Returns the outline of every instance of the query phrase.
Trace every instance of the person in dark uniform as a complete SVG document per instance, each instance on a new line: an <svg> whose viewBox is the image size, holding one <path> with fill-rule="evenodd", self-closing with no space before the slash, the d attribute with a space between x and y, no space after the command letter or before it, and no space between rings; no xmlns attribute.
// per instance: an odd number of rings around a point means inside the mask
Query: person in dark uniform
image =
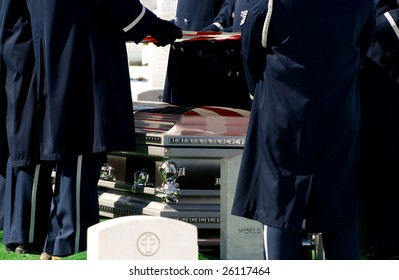
<svg viewBox="0 0 399 280"><path fill-rule="evenodd" d="M227 32L241 32L241 26L245 21L246 16L248 12L248 0L226 0L223 5L219 13L216 17L213 23L203 29L202 31ZM239 72L241 72L241 77L239 86L240 90L239 89L240 95L239 102L243 102L242 105L244 109L250 109L251 103L252 98L253 100L253 88L248 88L248 81L245 80L249 78L245 74L246 70L243 69L247 66L242 64L243 60L242 58L236 62L239 66ZM236 88L233 90L237 90L237 86Z"/></svg>
<svg viewBox="0 0 399 280"><path fill-rule="evenodd" d="M4 63L0 55L0 230L3 230L4 218L4 206L5 184L6 166L9 154L8 153L8 149L6 133L6 109L7 103L6 105L5 83L5 79L4 75L5 73L4 68ZM1 44L0 46L0 52L1 54Z"/></svg>
<svg viewBox="0 0 399 280"><path fill-rule="evenodd" d="M247 10L246 4L248 0L226 0L218 14L214 20L213 23L202 29L201 31L213 31L217 32L219 31L226 32L241 32L240 28L240 24L244 14Z"/></svg>
<svg viewBox="0 0 399 280"><path fill-rule="evenodd" d="M182 37L182 30L169 21L161 19L141 4L139 0L110 1L106 0L87 1L75 0L27 0L28 6L31 17L38 85L40 123L40 144L39 151L41 160L55 162L55 170L56 174L49 229L41 259L57 259L86 250L87 228L99 222L98 190L97 186L102 166L106 159L106 153L110 151L135 149L135 131L126 45L126 41L141 42L147 34L156 39L156 46L164 46Z"/></svg>
<svg viewBox="0 0 399 280"><path fill-rule="evenodd" d="M249 110L251 101L248 97L248 93L242 67L241 45L240 40L230 40L221 42L207 41L182 42L172 45L169 55L162 101L176 105L191 107L195 107L207 105L229 107ZM177 8L177 19L181 19L183 14L185 18L192 18L184 25L178 21L179 26L188 31L232 31L235 1L232 0L220 1L217 9L209 3L216 5L217 1L183 1L179 0ZM211 21L206 21L204 15L209 15L210 11L214 13Z"/></svg>
<svg viewBox="0 0 399 280"><path fill-rule="evenodd" d="M4 220L4 204L5 186L5 182L6 168L4 163L0 163L0 230L3 230Z"/></svg>
<svg viewBox="0 0 399 280"><path fill-rule="evenodd" d="M231 32L232 30L233 23L234 19L234 12L236 1L237 0L225 0L221 8L212 23L202 29L201 31L212 31L216 32L220 31L225 32ZM236 31L239 32L239 30Z"/></svg>
<svg viewBox="0 0 399 280"><path fill-rule="evenodd" d="M198 31L211 24L220 10L224 1L225 0L200 0L202 1L194 0L177 0L176 17L172 20L177 26L183 30L188 31Z"/></svg>
<svg viewBox="0 0 399 280"><path fill-rule="evenodd" d="M365 256L375 259L386 259L399 258L399 188L397 176L399 168L399 47L399 6L397 0L376 0L377 14L377 22L375 36L360 73L361 105L362 118L361 151L361 170L360 174L361 182L360 188L362 196L366 229L366 235L364 247Z"/></svg>
<svg viewBox="0 0 399 280"><path fill-rule="evenodd" d="M27 9L26 0L0 0L0 40L1 58L4 63L4 84L7 104L5 109L7 118L5 122L9 156L7 166L4 197L4 212L3 241L6 245L6 250L18 253L41 252L47 233L52 192L51 165L41 164L37 161L37 99L34 72L34 54L29 13Z"/></svg>
<svg viewBox="0 0 399 280"><path fill-rule="evenodd" d="M303 259L302 240L303 229L310 233L322 233L326 259L359 259L357 172L359 157L360 104L357 77L363 59L371 41L375 23L375 6L373 0L329 0L330 9L325 13L325 2L317 0L303 1L295 0L279 1L248 0L249 9L245 22L241 25L243 49L243 54L254 93L254 97L232 211L234 215L256 220L265 225L265 259Z"/></svg>

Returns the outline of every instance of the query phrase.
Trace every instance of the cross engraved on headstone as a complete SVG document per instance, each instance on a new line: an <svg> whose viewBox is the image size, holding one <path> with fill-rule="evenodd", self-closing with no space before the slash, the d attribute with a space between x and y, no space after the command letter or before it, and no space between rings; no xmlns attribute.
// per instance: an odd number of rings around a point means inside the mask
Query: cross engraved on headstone
<svg viewBox="0 0 399 280"><path fill-rule="evenodd" d="M159 239L154 233L146 232L141 235L138 239L137 243L137 247L140 253L145 256L151 256L155 254L158 250L160 244Z"/></svg>

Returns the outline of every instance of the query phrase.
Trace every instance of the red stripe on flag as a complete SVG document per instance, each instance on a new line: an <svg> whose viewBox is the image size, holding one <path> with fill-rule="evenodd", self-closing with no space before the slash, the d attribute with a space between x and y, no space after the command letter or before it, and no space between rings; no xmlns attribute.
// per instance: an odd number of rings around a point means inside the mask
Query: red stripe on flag
<svg viewBox="0 0 399 280"><path fill-rule="evenodd" d="M238 112L234 110L220 107L204 106L203 106L199 108L201 108L209 110L218 114L222 116L240 117L244 116Z"/></svg>
<svg viewBox="0 0 399 280"><path fill-rule="evenodd" d="M213 116L217 115L227 117L249 117L246 113L247 111L244 112L243 110L237 109L214 106L202 106L190 110L184 113L185 116L206 116L213 115ZM209 113L206 112L209 111Z"/></svg>
<svg viewBox="0 0 399 280"><path fill-rule="evenodd" d="M202 115L197 112L193 110L190 110L184 113L185 116L200 116Z"/></svg>

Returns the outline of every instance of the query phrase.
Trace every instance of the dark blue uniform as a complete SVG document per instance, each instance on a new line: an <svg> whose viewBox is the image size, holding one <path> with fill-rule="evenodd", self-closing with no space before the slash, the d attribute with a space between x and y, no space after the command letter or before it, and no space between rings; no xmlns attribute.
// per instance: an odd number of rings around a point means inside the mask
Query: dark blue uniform
<svg viewBox="0 0 399 280"><path fill-rule="evenodd" d="M254 98L232 214L256 220L269 227L300 235L306 218L306 231L329 233L353 229L357 227L357 169L359 158L360 107L357 77L362 61L371 40L375 21L375 8L372 0L339 0L329 1L330 9L325 13L325 2L317 0L304 1L290 0L265 1L261 0L249 0L249 11L242 26L243 54L251 80L249 87L254 89ZM357 243L346 239L350 253L331 254L332 250L326 248L327 258L355 258ZM352 237L357 237L354 229Z"/></svg>
<svg viewBox="0 0 399 280"><path fill-rule="evenodd" d="M204 31L216 31L231 32L232 30L233 23L234 19L234 12L236 0L225 0L220 10L215 18L212 23L203 29L201 30Z"/></svg>
<svg viewBox="0 0 399 280"><path fill-rule="evenodd" d="M0 230L3 230L4 220L4 204L5 186L5 181L6 169L4 166L0 166Z"/></svg>
<svg viewBox="0 0 399 280"><path fill-rule="evenodd" d="M14 249L19 245L25 245L21 252L28 250L28 243L31 249L41 250L46 236L50 209L51 193L51 166L37 164L37 99L34 75L34 53L29 13L25 0L0 0L0 43L2 62L4 59L4 66L2 70L5 75L4 83L7 103L6 135L9 148L9 158L7 166L6 183L4 198L4 217L3 242L7 244L9 249Z"/></svg>
<svg viewBox="0 0 399 280"><path fill-rule="evenodd" d="M399 6L397 0L376 0L377 14L377 23L375 36L362 69L360 76L362 124L361 151L361 188L364 205L367 238L364 247L371 246L372 251L367 255L372 258L385 259L399 256L399 188L397 175L399 168L399 47Z"/></svg>
<svg viewBox="0 0 399 280"><path fill-rule="evenodd" d="M245 22L246 16L248 9L248 0L235 0L234 8L233 13L233 21L232 32L241 32L241 24L243 24Z"/></svg>
<svg viewBox="0 0 399 280"><path fill-rule="evenodd" d="M6 134L6 124L5 126L6 118L6 96L4 86L5 88L5 80L4 73L5 75L3 60L0 55L0 230L4 229L3 228L4 214L4 205L5 185L5 181L6 167L8 156L8 148ZM1 44L0 46L0 54L1 52Z"/></svg>
<svg viewBox="0 0 399 280"><path fill-rule="evenodd" d="M56 161L56 178L49 231L44 250L48 255L65 256L86 250L86 236L88 227L98 222L99 215L97 185L102 165L106 158L105 152L120 150L132 150L135 146L135 132L126 47L126 39L139 43L147 34L151 34L162 45L173 42L181 32L176 26L168 21L163 21L141 4L139 0L123 0L119 1L103 0L90 1L72 0L27 0L32 22L37 77L38 81L40 124L40 159L45 160Z"/></svg>
<svg viewBox="0 0 399 280"><path fill-rule="evenodd" d="M192 31L199 31L213 22L215 18L222 6L224 0L200 0L202 1L194 0L178 0L177 5L176 16L174 20L175 24L183 30Z"/></svg>
<svg viewBox="0 0 399 280"><path fill-rule="evenodd" d="M246 4L248 0L226 0L212 24L204 28L203 31L212 31L235 32L241 32L240 27L241 21L247 10Z"/></svg>
<svg viewBox="0 0 399 280"><path fill-rule="evenodd" d="M208 105L238 108L250 110L250 100L244 76L241 52L241 44L239 40L235 41L216 42L202 41L176 43L171 48L169 56L163 96L162 101L181 106L190 106L194 107ZM196 24L182 25L181 20L179 26L186 30L196 31L207 30L220 30L224 28L228 31L232 31L233 19L233 13L236 1L226 0L223 4L219 1L219 10L210 5L216 5L217 1L183 1L179 0L177 11L177 19L181 18L183 14L191 14L190 22ZM204 15L208 15L211 11L213 15L211 22L206 20Z"/></svg>

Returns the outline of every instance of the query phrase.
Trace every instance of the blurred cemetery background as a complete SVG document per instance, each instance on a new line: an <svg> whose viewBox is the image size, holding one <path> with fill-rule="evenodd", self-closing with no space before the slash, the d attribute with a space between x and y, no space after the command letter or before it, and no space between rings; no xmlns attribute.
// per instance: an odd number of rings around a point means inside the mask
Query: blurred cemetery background
<svg viewBox="0 0 399 280"><path fill-rule="evenodd" d="M170 46L162 47L157 47L151 43L141 44L136 44L132 42L128 42L126 43L129 59L129 65L132 93L132 97L135 102L138 98L138 94L151 91L161 92L164 86L167 63ZM170 20L174 18L176 13L177 0L141 0L141 3L151 10L160 17L166 20ZM160 101L157 94L150 96L151 101Z"/></svg>

